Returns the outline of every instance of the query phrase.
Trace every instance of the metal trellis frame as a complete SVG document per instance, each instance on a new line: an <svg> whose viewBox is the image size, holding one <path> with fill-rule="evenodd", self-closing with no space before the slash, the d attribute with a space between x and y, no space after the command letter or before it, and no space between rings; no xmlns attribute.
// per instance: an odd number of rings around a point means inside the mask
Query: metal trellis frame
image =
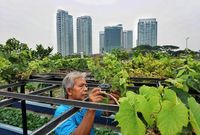
<svg viewBox="0 0 200 135"><path fill-rule="evenodd" d="M25 135L29 134L27 132L27 128L26 109L26 100L40 102L55 104L65 104L70 105L75 107L71 110L56 118L55 118L47 123L43 126L32 133L32 134L36 135L47 134L53 131L57 126L75 113L81 108L83 107L85 108L89 108L97 110L101 110L111 112L117 112L119 108L117 105L111 105L99 103L94 103L85 101L81 101L65 99L56 98L43 96L37 95L46 91L51 90L61 85L61 81L52 81L40 79L32 79L25 81L14 84L5 85L0 87L1 89L13 87L17 87L21 86L21 93L10 92L0 91L0 95L3 96L8 97L11 99L7 99L0 102L0 106L5 106L10 105L16 102L21 100L22 117L23 129L23 134ZM25 92L24 87L27 82L38 82L50 84L54 84L53 86L49 86L39 90L27 94L23 93ZM98 85L97 83L94 87Z"/></svg>
<svg viewBox="0 0 200 135"><path fill-rule="evenodd" d="M0 107L10 105L18 101L21 101L22 116L23 130L23 134L25 135L29 134L27 132L26 110L26 100L47 103L61 105L59 104L64 104L68 105L73 106L73 108L67 112L63 113L60 117L54 118L50 121L38 129L31 133L34 135L48 134L54 130L54 129L64 121L82 108L87 108L111 112L117 112L119 108L119 106L115 105L99 103L95 103L86 101L82 101L65 99L51 97L41 96L40 94L44 93L42 92L50 91L58 87L60 87L62 79L61 77L57 77L54 75L35 75L37 76L32 76L31 79L26 80L11 84L0 86L0 95L2 96L9 97L9 99L6 99L2 101L0 101ZM31 82L37 82L52 85L27 94L25 94L25 89L24 87L26 84ZM9 88L12 87L21 87L20 91L22 93L18 93L1 91L1 89ZM98 87L100 82L92 80L88 80L88 84L87 82L88 87ZM150 78L153 80L153 85L159 86L163 79ZM132 91L138 90L141 85L138 83L139 85L128 87L129 90L134 90ZM149 78L132 78L131 80L136 82L141 80L142 79L149 80ZM144 85L144 82L140 82L143 83Z"/></svg>

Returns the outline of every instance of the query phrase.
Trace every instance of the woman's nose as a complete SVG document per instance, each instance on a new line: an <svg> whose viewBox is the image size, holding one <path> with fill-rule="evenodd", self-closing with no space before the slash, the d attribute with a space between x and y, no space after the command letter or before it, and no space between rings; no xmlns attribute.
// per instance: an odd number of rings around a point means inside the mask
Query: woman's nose
<svg viewBox="0 0 200 135"><path fill-rule="evenodd" d="M86 85L84 87L84 91L87 91L88 89Z"/></svg>

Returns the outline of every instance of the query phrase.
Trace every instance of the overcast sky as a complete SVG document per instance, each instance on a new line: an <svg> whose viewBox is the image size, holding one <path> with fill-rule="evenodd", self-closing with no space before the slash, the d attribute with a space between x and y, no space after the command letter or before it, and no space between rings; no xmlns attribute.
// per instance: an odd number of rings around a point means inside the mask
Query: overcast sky
<svg viewBox="0 0 200 135"><path fill-rule="evenodd" d="M193 50L200 50L200 0L0 0L0 43L4 44L8 39L13 37L24 43L27 43L31 48L35 49L36 44L43 44L45 47L50 46L54 46L54 53L57 49L56 32L56 17L57 9L63 9L73 16L74 26L74 33L75 53L76 51L76 18L83 15L88 15L92 17L93 33L93 53L97 53L99 49L99 31L103 31L105 26L112 26L118 24L122 24L124 30L133 30L133 37L134 47L136 46L137 32L137 24L139 19L148 18L156 18L158 23L158 45L170 44L179 46L182 50L186 45L186 38L189 37L188 44L189 48Z"/></svg>

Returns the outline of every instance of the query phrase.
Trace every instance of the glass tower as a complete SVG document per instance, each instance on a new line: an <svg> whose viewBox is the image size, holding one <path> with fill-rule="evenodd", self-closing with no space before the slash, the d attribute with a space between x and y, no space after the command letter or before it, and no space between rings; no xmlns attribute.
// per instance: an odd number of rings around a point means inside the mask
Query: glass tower
<svg viewBox="0 0 200 135"><path fill-rule="evenodd" d="M77 53L81 53L82 52L86 55L91 55L92 53L92 20L90 16L82 16L77 18Z"/></svg>
<svg viewBox="0 0 200 135"><path fill-rule="evenodd" d="M137 45L144 45L157 46L157 22L155 18L151 18L149 19L139 19L138 26L138 36Z"/></svg>
<svg viewBox="0 0 200 135"><path fill-rule="evenodd" d="M74 53L73 42L73 17L66 12L67 11L61 10L59 9L57 12L56 21L57 19L56 23L57 27L57 51L63 56L65 56L70 55Z"/></svg>
<svg viewBox="0 0 200 135"><path fill-rule="evenodd" d="M109 52L111 52L113 49L118 48L122 48L122 37L123 29L121 24L120 24L116 26L112 26L104 27L104 51Z"/></svg>
<svg viewBox="0 0 200 135"><path fill-rule="evenodd" d="M99 48L99 53L103 53L104 51L104 31L100 31L99 34L99 44L100 50Z"/></svg>
<svg viewBox="0 0 200 135"><path fill-rule="evenodd" d="M126 30L128 31L123 31L123 48L128 49L133 48L133 32L130 30Z"/></svg>

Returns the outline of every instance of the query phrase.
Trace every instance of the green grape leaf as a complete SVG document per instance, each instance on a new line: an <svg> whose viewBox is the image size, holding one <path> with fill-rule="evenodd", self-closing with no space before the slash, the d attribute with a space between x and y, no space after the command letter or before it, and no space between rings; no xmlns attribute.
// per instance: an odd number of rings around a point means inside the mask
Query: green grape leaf
<svg viewBox="0 0 200 135"><path fill-rule="evenodd" d="M178 75L177 73L176 78L180 77L182 74L183 76L183 74L185 71L185 69L181 69L180 71L179 69Z"/></svg>
<svg viewBox="0 0 200 135"><path fill-rule="evenodd" d="M159 89L154 87L151 87L143 85L144 86L140 87L139 92L140 94L145 96L147 99L148 100L153 96L161 98L160 96Z"/></svg>
<svg viewBox="0 0 200 135"><path fill-rule="evenodd" d="M200 105L196 102L194 98L192 98L192 97L188 99L189 108L189 112L190 116L189 115L190 119L190 122L193 128L195 133L198 135L200 135L200 114L199 116L200 112Z"/></svg>
<svg viewBox="0 0 200 135"><path fill-rule="evenodd" d="M176 92L177 97L181 100L182 104L183 102L188 108L188 99L190 96L190 94L189 93L182 90L183 89L175 88L174 86L173 91Z"/></svg>
<svg viewBox="0 0 200 135"><path fill-rule="evenodd" d="M189 76L187 75L188 76L184 75L182 76L181 77L181 78L172 79L170 78L164 81L169 82L172 84L177 88L179 88L183 90L184 91L188 92L189 89L187 85L186 86L186 81L188 77Z"/></svg>
<svg viewBox="0 0 200 135"><path fill-rule="evenodd" d="M178 100L175 92L169 89L165 88L164 90L164 94L163 99L166 100L170 101L175 104L179 101Z"/></svg>
<svg viewBox="0 0 200 135"><path fill-rule="evenodd" d="M117 120L119 124L118 125L121 129L121 133L124 135L144 135L146 130L145 127L144 123L141 121L137 115L136 108L135 110L135 106L132 101L132 103L130 103L129 98L125 97L120 100L120 107L118 112L115 117L115 120Z"/></svg>
<svg viewBox="0 0 200 135"><path fill-rule="evenodd" d="M126 83L126 79L124 78L120 78L119 82L120 84L121 85L125 83Z"/></svg>
<svg viewBox="0 0 200 135"><path fill-rule="evenodd" d="M161 108L160 102L161 98L161 97L157 88L150 87L146 86L142 86L140 89L140 93L143 95L137 95L136 98L136 107L138 112L141 112L144 118L149 125L152 126L155 120L156 116L160 110Z"/></svg>
<svg viewBox="0 0 200 135"><path fill-rule="evenodd" d="M153 125L155 120L155 116L156 116L160 109L159 98L154 96L148 101L147 100L143 95L137 95L136 98L136 108L137 112L141 112L145 120L148 124L148 125L152 126Z"/></svg>
<svg viewBox="0 0 200 135"><path fill-rule="evenodd" d="M195 77L190 76L190 78L189 76L186 82L187 86L191 87L191 88L200 93L200 78L196 78L199 77L200 77L200 74L195 73L193 76Z"/></svg>
<svg viewBox="0 0 200 135"><path fill-rule="evenodd" d="M160 113L158 115L157 122L157 126L159 129L162 135L174 135L182 131L183 126L185 126L186 127L188 123L188 110L182 102L181 104L181 102L175 105L171 102L166 100L162 104L162 109Z"/></svg>

